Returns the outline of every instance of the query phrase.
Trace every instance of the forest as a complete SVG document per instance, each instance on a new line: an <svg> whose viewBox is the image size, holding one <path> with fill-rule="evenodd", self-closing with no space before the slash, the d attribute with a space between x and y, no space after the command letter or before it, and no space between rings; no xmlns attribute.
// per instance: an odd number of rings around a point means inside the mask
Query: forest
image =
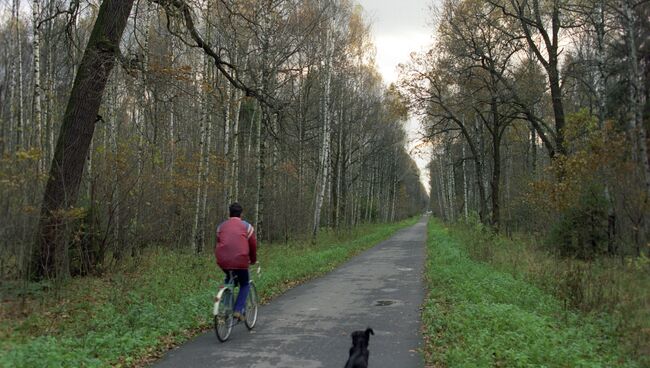
<svg viewBox="0 0 650 368"><path fill-rule="evenodd" d="M303 308L325 320L330 331L305 331L291 327L295 314L274 316L274 322L288 321L288 339L327 337L320 351L332 359L341 337L348 343L350 319L371 316L388 325L404 318L419 325L398 347L428 367L468 366L643 367L650 365L650 139L650 0L437 0L420 4L430 19L431 42L398 65L398 81L387 84L379 70L371 16L356 0L0 0L0 367L83 366L138 367L153 364L168 351L212 328L215 288L224 280L213 255L217 225L228 217L228 205L238 201L255 230L263 273L256 280L261 304L279 303L289 289L307 290L302 299L311 302L310 284L348 270L349 284ZM373 349L387 343L391 328L374 324ZM426 187L412 148L429 152ZM240 341L263 342L265 334L239 334ZM211 345L205 355L224 353L229 345ZM408 293L411 301L388 299L390 292ZM340 302L354 311L323 307ZM406 129L416 119L420 125L418 133ZM256 327L269 333L272 323Z"/></svg>
<svg viewBox="0 0 650 368"><path fill-rule="evenodd" d="M427 52L413 54L409 62L402 64L400 90L407 96L409 109L420 116L434 151L430 166L432 211L449 222L472 217L496 231L508 234L519 232L549 235L552 246L563 255L585 259L603 256L642 256L648 253L650 176L647 128L650 111L650 4L646 1L610 1L606 0L538 1L516 0L462 1L448 0L435 9L435 45Z"/></svg>
<svg viewBox="0 0 650 368"><path fill-rule="evenodd" d="M428 198L419 179L419 171L405 149L406 104L395 87L386 87L374 66L369 28L358 5L344 1L113 1L14 0L2 2L0 42L4 51L0 57L0 152L1 231L0 270L3 279L37 279L61 276L96 274L151 245L199 252L213 247L215 226L226 216L228 203L241 202L261 239L271 241L316 235L319 228L350 229L361 223L395 221L423 211ZM112 36L113 45L101 45ZM93 60L93 47L101 52Z"/></svg>
<svg viewBox="0 0 650 368"><path fill-rule="evenodd" d="M479 341L477 329L498 322L485 316L495 313L499 320L503 304L523 309L527 318L541 314L525 302L525 294L537 288L554 297L563 313L576 312L598 326L599 335L617 342L626 358L579 363L581 347L573 345L582 338L571 337L553 349L558 357L567 354L552 364L549 357L533 363L554 366L625 366L628 357L647 367L650 343L648 301L650 238L650 166L647 135L650 112L650 2L642 0L485 0L444 0L432 8L434 44L424 52L413 53L410 60L400 65L401 78L398 88L412 114L418 115L433 152L429 167L431 182L431 211L449 225L449 235L433 224L429 234L432 285L449 282L437 273L440 268L453 270L453 280L465 287L433 289L428 318L432 361L444 366L454 359L470 366L498 366L499 357L486 364L483 349L516 351L505 366L519 366L519 357L528 362L543 350L532 341L513 349L513 342ZM440 308L450 297L475 299L473 288L486 287L477 304L500 295L486 286L509 284L513 291L520 279L528 285L480 313L469 316ZM528 319L518 327L526 332L520 338L543 333ZM436 258L438 242L454 263ZM508 340L502 328L494 328L490 333ZM547 340L539 345L551 344L558 333L549 331ZM454 352L444 358L434 355L450 347ZM445 344L434 341L441 335L451 336ZM479 283L472 277L482 277L492 280ZM440 314L455 322L439 322ZM465 250L459 255L450 251L458 248ZM604 342L600 346L606 350L612 343ZM557 311L549 318L558 321ZM597 335L584 341L598 341Z"/></svg>

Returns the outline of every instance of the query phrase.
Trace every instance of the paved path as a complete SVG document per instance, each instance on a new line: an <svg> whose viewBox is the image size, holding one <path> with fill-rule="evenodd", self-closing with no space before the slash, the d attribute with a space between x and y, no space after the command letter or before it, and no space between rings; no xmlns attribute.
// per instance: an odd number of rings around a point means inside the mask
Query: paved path
<svg viewBox="0 0 650 368"><path fill-rule="evenodd" d="M415 226L401 230L388 240L352 259L328 275L294 288L261 308L257 325L251 333L241 324L234 328L230 340L220 344L213 332L204 334L166 354L154 367L233 367L264 368L271 367L314 368L343 367L347 359L351 331L372 327L376 335L370 338L370 368L404 368L425 366L419 350L422 343L420 331L420 306L424 296L424 287L422 279L425 253L426 218L422 218Z"/></svg>

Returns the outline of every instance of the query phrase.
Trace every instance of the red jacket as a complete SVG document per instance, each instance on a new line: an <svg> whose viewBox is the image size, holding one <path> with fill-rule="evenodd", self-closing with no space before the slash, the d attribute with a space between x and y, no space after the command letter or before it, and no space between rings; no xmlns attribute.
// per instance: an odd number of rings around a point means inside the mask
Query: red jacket
<svg viewBox="0 0 650 368"><path fill-rule="evenodd" d="M237 217L231 217L230 219L223 222L217 227L217 243L215 249L215 256L217 260L217 264L224 270L233 269L248 269L249 264L256 264L256 239L253 226Z"/></svg>

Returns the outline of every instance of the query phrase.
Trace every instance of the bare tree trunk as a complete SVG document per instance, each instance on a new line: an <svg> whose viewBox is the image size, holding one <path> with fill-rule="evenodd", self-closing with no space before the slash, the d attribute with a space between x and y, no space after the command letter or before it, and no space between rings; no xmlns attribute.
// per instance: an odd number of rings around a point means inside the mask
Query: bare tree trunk
<svg viewBox="0 0 650 368"><path fill-rule="evenodd" d="M232 165L232 169L230 177L231 179L231 187L230 191L232 201L239 201L239 140L241 100L241 90L235 90L234 94L235 102L235 107L233 113L234 124L233 125L233 136Z"/></svg>
<svg viewBox="0 0 650 368"><path fill-rule="evenodd" d="M209 112L206 117L207 122L205 136L206 134L205 141L206 139L205 147L206 145L203 167L204 172L201 180L202 190L202 199L200 215L201 217L200 221L199 234L200 235L198 252L202 251L205 245L205 233L207 210L207 200L209 188L208 183L208 179L210 171L210 154L212 131L212 120Z"/></svg>
<svg viewBox="0 0 650 368"><path fill-rule="evenodd" d="M108 77L113 68L121 37L133 4L133 0L104 0L101 5L98 14L74 82L64 117L44 196L39 227L39 245L34 253L32 271L37 278L68 274L61 263L66 255L61 253L65 246L65 230L68 219L66 212L76 204L82 174L94 131L97 116Z"/></svg>
<svg viewBox="0 0 650 368"><path fill-rule="evenodd" d="M170 152L169 175L172 182L172 193L174 190L173 183L174 183L173 179L175 174L176 147L175 136L176 136L175 129L176 120L175 111L175 104L173 98L170 102L169 130L169 146Z"/></svg>
<svg viewBox="0 0 650 368"><path fill-rule="evenodd" d="M450 146L445 156L447 159L447 165L448 171L447 169L448 181L448 195L449 213L450 221L455 221L455 206L456 208L455 201L455 182L454 167L453 163L451 159L452 154Z"/></svg>
<svg viewBox="0 0 650 368"><path fill-rule="evenodd" d="M150 104L149 93L147 88L149 67L149 33L151 26L151 3L147 3L144 10L143 25L144 23L143 58L143 64L141 86L140 91L142 100L135 110L136 117L135 122L136 133L138 136L137 150L138 148L137 165L137 171L136 188L138 195L138 202L135 209L133 230L136 234L140 231L141 221L140 217L142 200L144 196L144 183L143 179L144 169L144 157L146 114Z"/></svg>
<svg viewBox="0 0 650 368"><path fill-rule="evenodd" d="M257 144L256 150L257 156L256 179L257 185L254 219L255 217L255 223L254 227L257 233L258 239L262 239L261 230L263 207L263 197L265 169L264 163L265 153L265 144L262 138L262 127L263 121L269 119L269 112L267 106L261 106L261 120L259 118L256 132L257 140L256 144Z"/></svg>
<svg viewBox="0 0 650 368"><path fill-rule="evenodd" d="M369 180L367 199L368 197L368 204L366 210L366 214L365 221L367 222L371 222L372 220L372 214L374 206L373 200L374 198L374 186L376 178L375 175L375 169L374 166L371 170L370 181Z"/></svg>
<svg viewBox="0 0 650 368"><path fill-rule="evenodd" d="M109 113L108 121L109 131L109 137L110 151L112 156L113 190L112 202L114 223L113 228L113 232L115 244L114 255L118 260L123 256L123 252L121 239L121 193L119 180L121 176L119 170L118 147L118 138L117 115L115 112L115 107L117 104L117 82L113 80L109 89L108 107Z"/></svg>
<svg viewBox="0 0 650 368"><path fill-rule="evenodd" d="M225 163L223 173L223 202L224 208L227 208L230 203L231 198L229 190L230 180L229 176L230 172L229 171L231 159L230 158L230 117L232 101L231 88L230 83L225 82L224 90L223 110L224 122L224 143L223 154Z"/></svg>
<svg viewBox="0 0 650 368"><path fill-rule="evenodd" d="M54 116L55 116L54 109L54 72L53 53L52 40L49 40L47 50L47 97L46 101L47 117L47 150L48 148L47 162L51 162L53 160L55 147L54 140L55 125ZM48 35L51 35L51 21L48 25L49 30Z"/></svg>
<svg viewBox="0 0 650 368"><path fill-rule="evenodd" d="M334 217L333 226L338 229L339 228L340 220L341 213L340 212L341 205L340 204L341 200L342 180L342 170L343 162L342 162L344 158L342 154L343 138L343 130L342 132L343 125L342 120L339 124L338 141L337 146L336 175L335 191L336 195L334 202L334 207L333 211Z"/></svg>
<svg viewBox="0 0 650 368"><path fill-rule="evenodd" d="M197 89L201 95L202 104L201 105L201 116L199 130L199 166L197 174L197 187L195 199L195 203L194 220L191 235L192 248L194 253L198 253L202 251L203 247L203 239L200 235L202 224L201 225L202 193L208 188L204 188L204 182L207 177L205 170L209 155L209 144L206 142L210 136L209 129L210 121L209 104L207 94L202 88ZM207 77L208 70L207 58L204 57L203 73L204 77L203 84L208 84Z"/></svg>
<svg viewBox="0 0 650 368"><path fill-rule="evenodd" d="M606 55L605 44L605 5L604 0L598 0L596 7L596 21L594 25L596 37L596 62L597 66L596 81L596 93L598 108L598 118L600 127L604 126L606 110L606 80L605 59Z"/></svg>
<svg viewBox="0 0 650 368"><path fill-rule="evenodd" d="M35 144L37 148L41 153L43 152L42 129L42 125L41 90L40 45L40 32L38 24L40 17L40 13L39 0L34 0L32 5L33 19L33 57L34 77L33 88L34 86L33 107L33 123L35 131ZM38 164L38 173L44 171L44 155L41 154Z"/></svg>
<svg viewBox="0 0 650 368"><path fill-rule="evenodd" d="M17 66L18 60L11 58L10 65L10 88L9 86L10 94L9 100L10 106L10 115L9 119L7 140L8 140L7 150L10 152L14 152L15 142L14 134L16 117L18 113L15 101L16 92ZM18 33L18 15L17 0L13 1L11 20L10 25L10 29Z"/></svg>
<svg viewBox="0 0 650 368"><path fill-rule="evenodd" d="M464 217L467 222L468 219L468 203L469 199L468 190L467 175L465 159L465 146L464 142L461 144L462 148L462 162L463 184L463 207Z"/></svg>
<svg viewBox="0 0 650 368"><path fill-rule="evenodd" d="M537 177L536 173L537 171L537 136L536 132L537 132L535 128L531 126L530 131L530 151L531 159L530 163L531 171L533 175L533 179Z"/></svg>
<svg viewBox="0 0 650 368"><path fill-rule="evenodd" d="M330 28L328 27L325 37L326 56L325 65L324 82L321 112L323 123L322 140L320 158L320 168L316 187L317 189L314 210L312 234L312 241L315 241L320 224L320 215L328 179L330 159L329 160L330 150L330 137L331 133L330 120L331 71L333 47L331 39L332 37Z"/></svg>
<svg viewBox="0 0 650 368"><path fill-rule="evenodd" d="M17 135L17 140L16 145L17 149L23 149L27 147L27 142L25 142L25 125L23 111L24 113L23 98L23 55L21 34L22 32L20 25L21 24L19 16L20 6L20 0L15 0L16 12L16 21L15 25L16 29L16 46L18 54L18 67L17 71L18 83L18 107L16 131Z"/></svg>
<svg viewBox="0 0 650 368"><path fill-rule="evenodd" d="M195 199L195 204L194 221L191 236L192 248L194 253L198 253L201 246L197 237L199 229L200 209L201 209L200 204L201 194L203 186L202 183L202 177L204 160L203 160L205 148L205 112L200 122L199 130L200 134L200 141L199 145L200 147L199 166L197 174L197 187Z"/></svg>
<svg viewBox="0 0 650 368"><path fill-rule="evenodd" d="M439 187L439 192L441 216L446 220L449 220L447 197L445 174L443 159L443 157L438 157L438 167L439 171L438 175Z"/></svg>
<svg viewBox="0 0 650 368"><path fill-rule="evenodd" d="M393 170L392 187L392 196L390 214L389 219L390 223L395 221L395 211L396 199L398 195L397 189L398 179L396 169Z"/></svg>
<svg viewBox="0 0 650 368"><path fill-rule="evenodd" d="M628 90L631 114L630 113L629 124L632 134L636 139L637 157L642 166L645 182L646 198L650 199L650 160L648 156L647 141L647 135L643 120L644 95L639 68L639 61L637 53L637 44L635 36L635 18L633 10L629 0L623 0L626 39L628 48L628 57L630 72L630 81Z"/></svg>
<svg viewBox="0 0 650 368"><path fill-rule="evenodd" d="M486 191L488 186L487 182L485 162L485 141L481 124L477 116L475 119L475 132L478 136L479 143L478 146L478 152L476 152L476 156L475 163L477 175L477 184L479 191L480 208L481 220L487 224L489 215L487 205L487 200Z"/></svg>

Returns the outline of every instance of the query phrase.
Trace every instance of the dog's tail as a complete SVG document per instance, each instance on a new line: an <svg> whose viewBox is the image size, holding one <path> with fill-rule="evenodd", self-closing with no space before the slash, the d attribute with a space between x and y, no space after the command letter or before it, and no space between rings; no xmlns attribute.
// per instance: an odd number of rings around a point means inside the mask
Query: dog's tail
<svg viewBox="0 0 650 368"><path fill-rule="evenodd" d="M368 327L365 331L366 338L368 339L370 335L370 334L374 335L374 332L372 328Z"/></svg>

